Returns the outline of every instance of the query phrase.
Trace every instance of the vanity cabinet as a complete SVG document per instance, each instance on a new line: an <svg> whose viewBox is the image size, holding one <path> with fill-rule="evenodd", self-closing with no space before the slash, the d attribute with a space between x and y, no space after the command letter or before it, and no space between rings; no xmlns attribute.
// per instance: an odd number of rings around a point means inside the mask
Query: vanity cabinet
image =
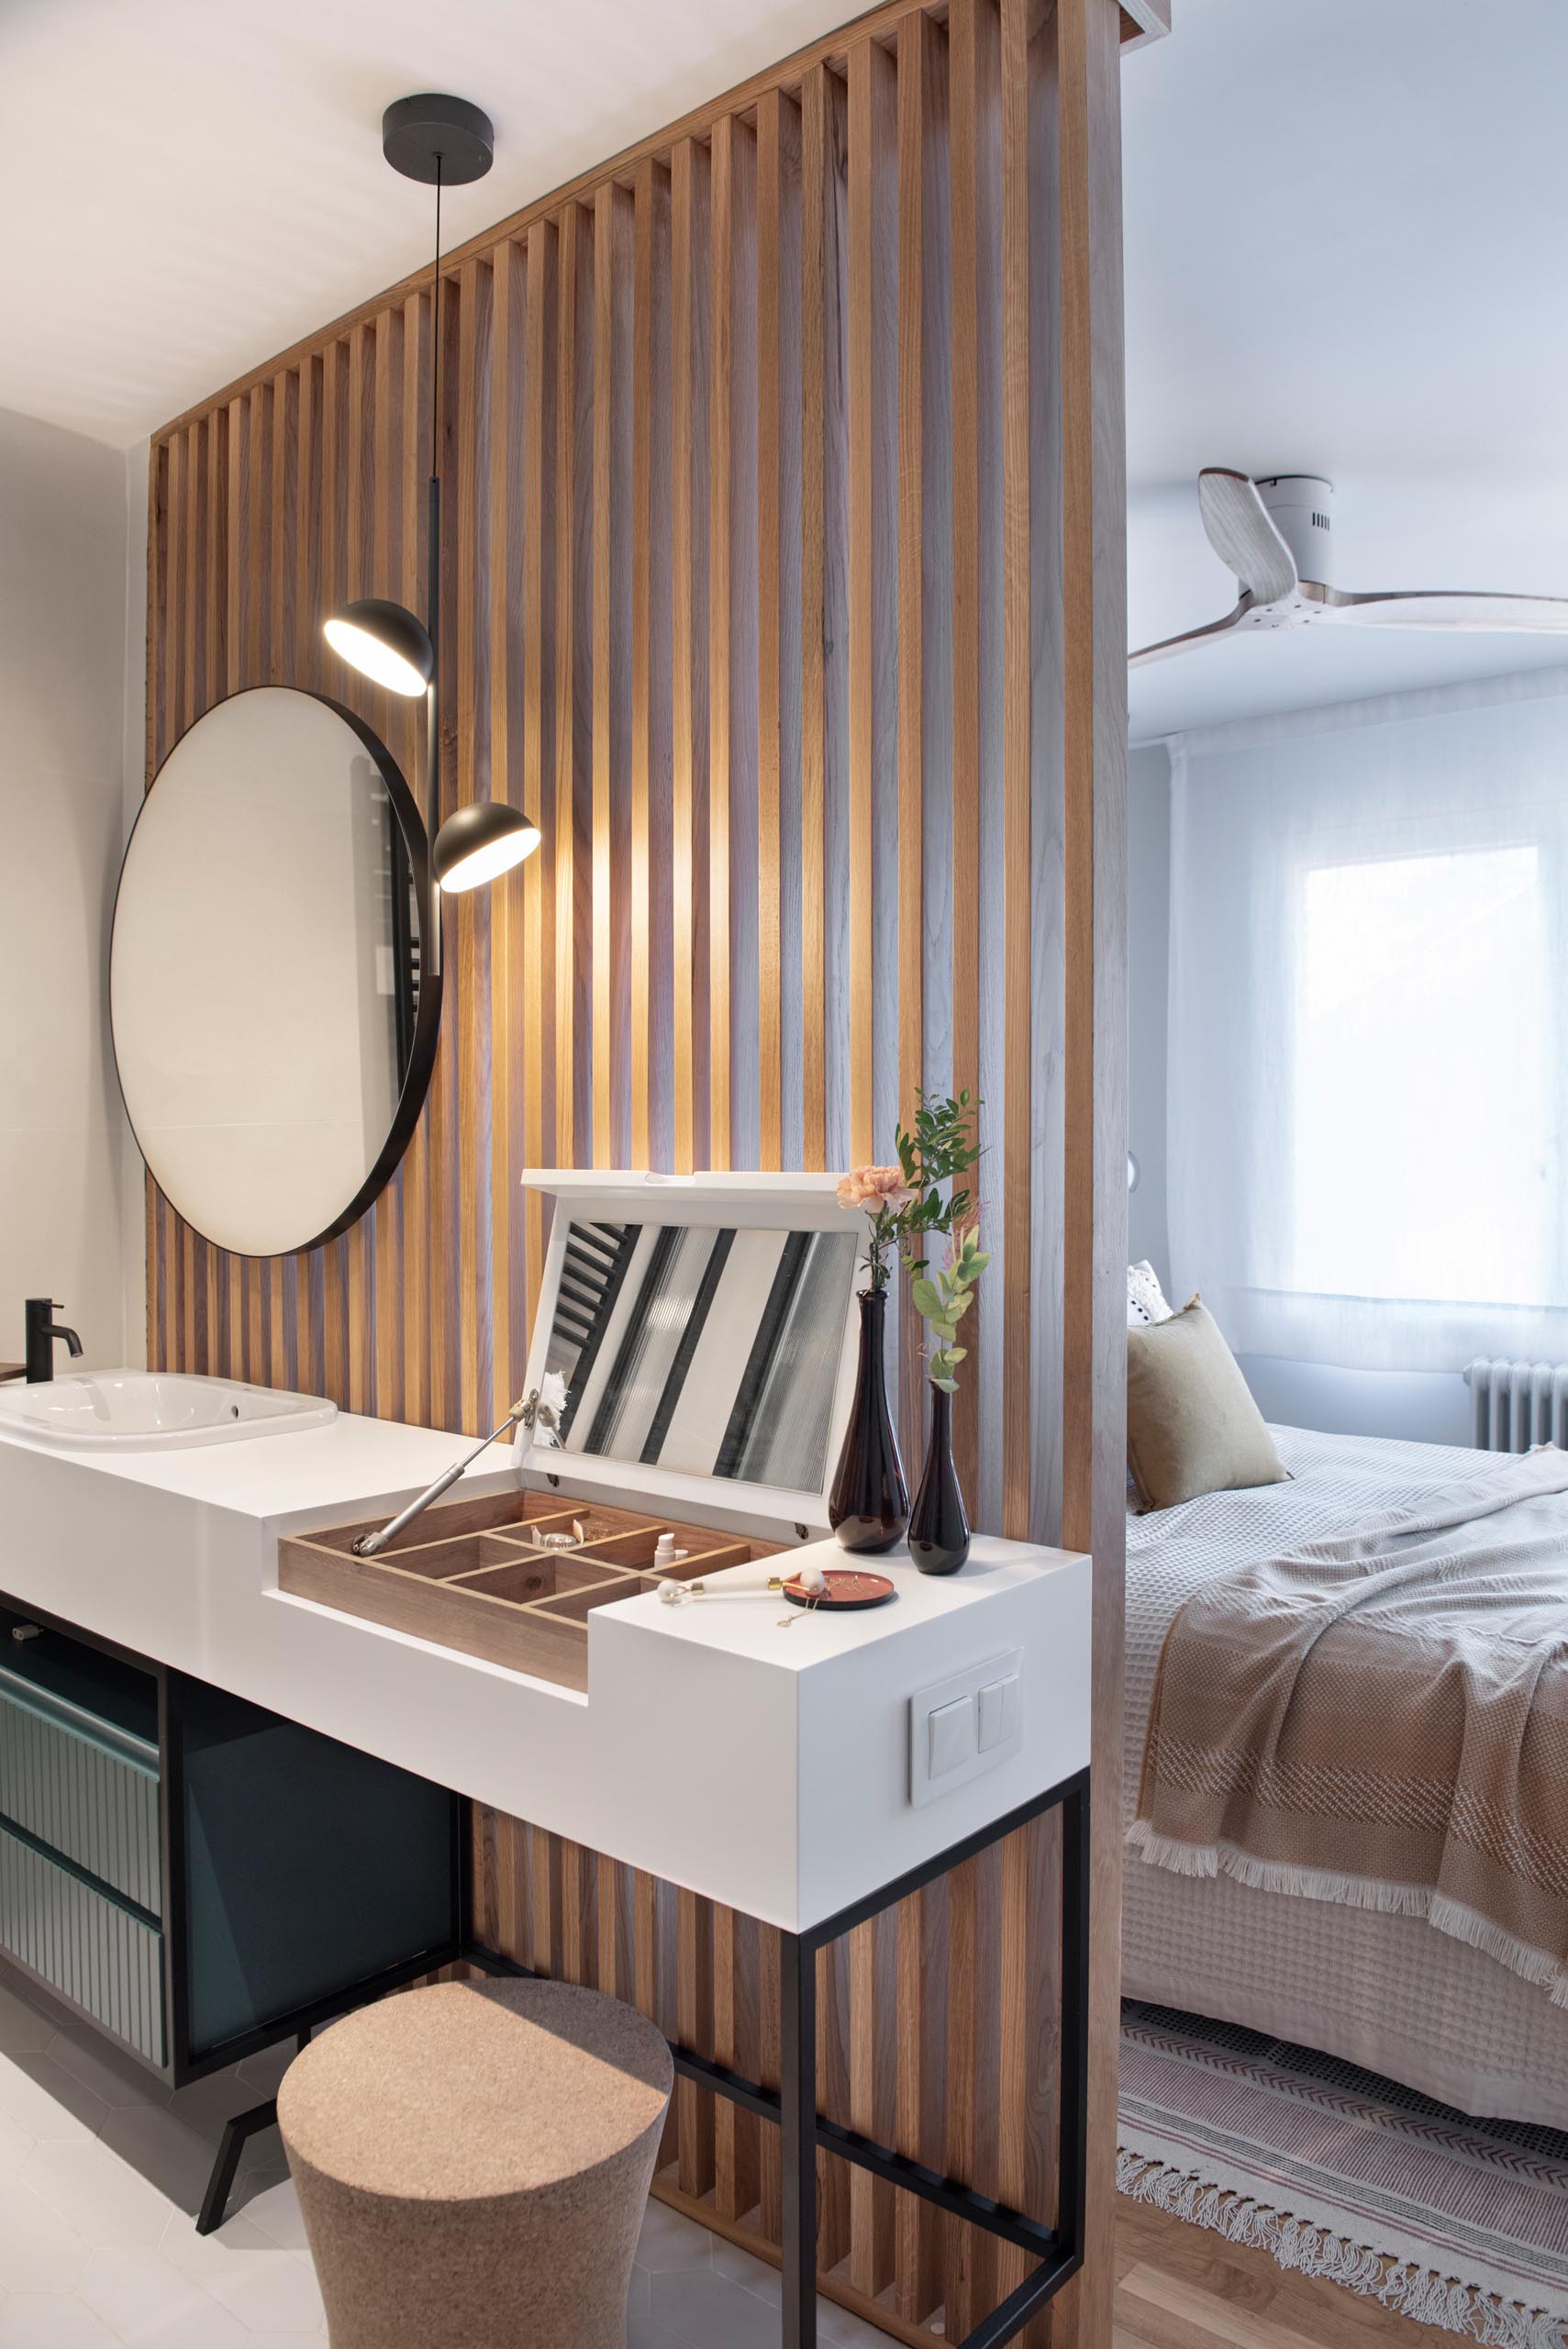
<svg viewBox="0 0 1568 2349"><path fill-rule="evenodd" d="M177 2086L452 1959L463 1940L463 1842L459 1798L418 1776L242 1699L0 1598L0 1952Z"/></svg>

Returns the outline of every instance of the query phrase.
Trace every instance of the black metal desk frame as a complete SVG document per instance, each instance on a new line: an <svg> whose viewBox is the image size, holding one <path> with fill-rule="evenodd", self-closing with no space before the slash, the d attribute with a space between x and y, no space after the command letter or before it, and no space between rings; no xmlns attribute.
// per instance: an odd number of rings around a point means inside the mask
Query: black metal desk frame
<svg viewBox="0 0 1568 2349"><path fill-rule="evenodd" d="M1031 2254L1038 2263L1031 2274L952 2349L1003 2349L1084 2263L1088 2050L1089 1773L1084 1769L802 1933L781 1932L781 2089L766 2087L672 2042L676 2074L780 2126L782 2143L782 2349L817 2349L817 2151L834 2154ZM1063 1811L1057 2210L1053 2226L1029 2218L820 2115L816 2104L817 1952L1058 1806ZM534 1972L475 1943L464 1953L473 1965L495 1975L533 1977Z"/></svg>

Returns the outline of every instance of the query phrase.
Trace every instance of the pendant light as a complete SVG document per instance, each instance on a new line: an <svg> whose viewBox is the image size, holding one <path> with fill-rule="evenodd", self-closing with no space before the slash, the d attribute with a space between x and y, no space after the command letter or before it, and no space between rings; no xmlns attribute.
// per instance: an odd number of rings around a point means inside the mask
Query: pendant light
<svg viewBox="0 0 1568 2349"><path fill-rule="evenodd" d="M423 695L427 704L427 795L431 876L428 968L439 974L441 960L440 892L478 887L520 862L539 846L540 831L528 817L503 802L486 800L462 807L442 825L439 818L439 737L437 648L439 622L440 518L439 456L441 330L440 201L443 187L471 184L489 172L495 137L489 117L468 101L436 93L396 100L383 115L383 147L385 159L402 175L435 187L435 255L432 281L432 429L428 496L427 617L424 621L399 603L380 597L360 598L326 618L323 631L336 653L373 682L411 699Z"/></svg>

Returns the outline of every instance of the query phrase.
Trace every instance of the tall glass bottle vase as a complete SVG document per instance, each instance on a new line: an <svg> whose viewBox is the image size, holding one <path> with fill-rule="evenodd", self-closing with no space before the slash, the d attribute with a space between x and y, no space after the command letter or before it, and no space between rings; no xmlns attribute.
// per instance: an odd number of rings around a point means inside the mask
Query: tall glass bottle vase
<svg viewBox="0 0 1568 2349"><path fill-rule="evenodd" d="M923 1574L946 1575L958 1571L965 1563L970 1548L971 1531L962 1490L953 1463L951 1445L951 1395L933 1384L930 1388L932 1408L930 1436L926 1464L909 1522L909 1555Z"/></svg>
<svg viewBox="0 0 1568 2349"><path fill-rule="evenodd" d="M829 1520L841 1545L851 1552L875 1553L890 1550L903 1534L909 1518L908 1493L887 1404L884 1372L885 1291L860 1291L861 1327L859 1365L849 1423L828 1504Z"/></svg>

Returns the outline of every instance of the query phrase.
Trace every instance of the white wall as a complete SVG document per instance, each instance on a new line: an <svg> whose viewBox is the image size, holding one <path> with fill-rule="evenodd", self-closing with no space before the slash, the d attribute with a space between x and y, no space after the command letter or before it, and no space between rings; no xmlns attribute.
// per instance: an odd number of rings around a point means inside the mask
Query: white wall
<svg viewBox="0 0 1568 2349"><path fill-rule="evenodd" d="M107 941L124 830L128 529L126 458L117 450L0 409L0 874L4 874L4 915L0 921L0 1358L21 1359L25 1297L50 1294L82 1336L88 1364L122 1363L140 1343L139 1324L128 1330L125 1241L132 1209L127 1196L127 1132L115 1078L106 1022Z"/></svg>

